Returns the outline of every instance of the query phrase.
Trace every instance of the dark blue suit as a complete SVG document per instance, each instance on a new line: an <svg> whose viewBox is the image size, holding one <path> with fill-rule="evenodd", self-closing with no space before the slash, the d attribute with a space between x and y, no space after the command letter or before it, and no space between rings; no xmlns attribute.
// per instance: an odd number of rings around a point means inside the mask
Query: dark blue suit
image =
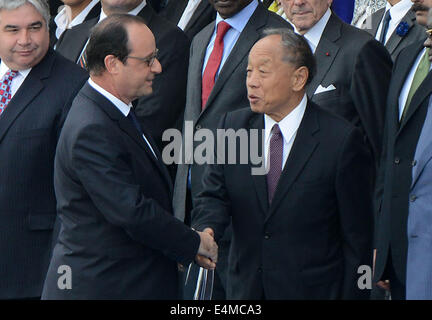
<svg viewBox="0 0 432 320"><path fill-rule="evenodd" d="M72 101L88 76L78 67L50 49L40 63L33 68L0 117L0 253L0 299L17 299L25 297L36 297L41 295L42 287L48 265L51 246L52 230L56 215L56 203L53 184L53 174L54 156L58 138L63 123Z"/></svg>

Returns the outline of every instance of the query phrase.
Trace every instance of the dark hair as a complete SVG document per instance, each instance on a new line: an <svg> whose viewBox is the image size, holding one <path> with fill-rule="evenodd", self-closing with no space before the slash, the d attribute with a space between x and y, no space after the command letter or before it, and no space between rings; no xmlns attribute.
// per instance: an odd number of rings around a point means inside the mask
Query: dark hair
<svg viewBox="0 0 432 320"><path fill-rule="evenodd" d="M104 60L106 56L111 55L115 56L124 64L131 50L128 44L128 34L126 26L133 23L145 24L145 21L140 17L127 14L112 14L95 26L92 30L89 41L86 48L87 66L89 72L93 75L99 75L106 69Z"/></svg>
<svg viewBox="0 0 432 320"><path fill-rule="evenodd" d="M308 43L307 42L304 37L295 33L292 30L285 28L272 29L265 29L263 33L263 38L272 35L280 35L282 40L281 41L281 46L284 51L283 61L290 63L297 68L304 66L308 69L309 73L307 83L305 84L309 84L316 72L316 63L315 58Z"/></svg>

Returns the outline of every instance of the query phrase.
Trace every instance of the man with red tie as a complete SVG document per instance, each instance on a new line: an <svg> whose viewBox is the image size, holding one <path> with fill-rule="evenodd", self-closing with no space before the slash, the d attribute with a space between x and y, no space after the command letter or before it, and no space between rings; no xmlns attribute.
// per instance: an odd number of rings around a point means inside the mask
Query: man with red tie
<svg viewBox="0 0 432 320"><path fill-rule="evenodd" d="M184 117L184 121L192 121L194 125L194 132L203 128L215 130L220 119L227 112L242 108L248 105L246 86L246 69L249 50L259 38L262 31L268 27L292 29L290 25L280 17L269 11L257 0L231 0L227 1L209 0L217 12L216 21L205 28L195 36L191 46L188 75L186 106ZM188 224L190 223L190 213L193 198L203 189L201 179L206 166L183 161L178 167L174 196L174 208L176 217ZM219 260L215 280L214 299L223 299L225 295L224 289L226 280L225 273L230 237L229 233L220 243ZM185 135L185 139L191 138Z"/></svg>

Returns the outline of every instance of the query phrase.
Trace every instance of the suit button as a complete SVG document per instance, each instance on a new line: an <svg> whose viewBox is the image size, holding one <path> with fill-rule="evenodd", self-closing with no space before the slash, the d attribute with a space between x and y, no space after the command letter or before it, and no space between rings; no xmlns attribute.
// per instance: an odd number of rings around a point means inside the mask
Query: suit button
<svg viewBox="0 0 432 320"><path fill-rule="evenodd" d="M197 130L199 130L203 127L202 126L198 124L198 125L195 126L196 131Z"/></svg>
<svg viewBox="0 0 432 320"><path fill-rule="evenodd" d="M410 196L410 201L413 202L417 199L417 196L413 195Z"/></svg>
<svg viewBox="0 0 432 320"><path fill-rule="evenodd" d="M394 160L395 165L396 164L399 164L400 162L400 158L396 157Z"/></svg>
<svg viewBox="0 0 432 320"><path fill-rule="evenodd" d="M413 160L411 164L413 168L415 165L416 167L417 161L417 160Z"/></svg>
<svg viewBox="0 0 432 320"><path fill-rule="evenodd" d="M260 268L262 267L258 268L258 273L262 273L262 268Z"/></svg>
<svg viewBox="0 0 432 320"><path fill-rule="evenodd" d="M266 233L264 236L265 241L266 240L269 240L270 238L270 234Z"/></svg>

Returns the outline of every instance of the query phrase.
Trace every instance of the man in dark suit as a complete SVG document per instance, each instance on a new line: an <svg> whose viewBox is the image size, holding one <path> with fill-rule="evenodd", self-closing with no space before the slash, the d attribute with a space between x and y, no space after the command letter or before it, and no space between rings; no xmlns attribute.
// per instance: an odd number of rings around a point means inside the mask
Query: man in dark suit
<svg viewBox="0 0 432 320"><path fill-rule="evenodd" d="M143 17L156 39L156 45L159 50L158 54L163 70L161 74L156 76L153 86L153 94L139 99L136 103L136 113L142 125L146 127L148 131L156 141L158 147L162 149L162 133L169 128L176 128L181 129L181 119L183 115L185 104L187 73L190 42L183 32L166 20L157 15L149 4L141 0L101 0L102 10L100 18L87 21L71 29L58 41L56 50L67 58L78 64L88 39L91 28L108 15L115 13L127 13Z"/></svg>
<svg viewBox="0 0 432 320"><path fill-rule="evenodd" d="M99 0L61 0L66 5L55 15L54 15L50 22L50 44L53 48L56 43L65 32L69 29L86 21L90 20L94 18L99 17L101 9L101 5Z"/></svg>
<svg viewBox="0 0 432 320"><path fill-rule="evenodd" d="M363 24L362 28L368 32L384 45L391 55L393 62L401 50L411 44L419 40L423 40L426 38L423 27L416 23L416 14L411 10L412 4L411 0L388 0L385 8L382 8L371 15Z"/></svg>
<svg viewBox="0 0 432 320"><path fill-rule="evenodd" d="M372 263L372 179L373 168L369 152L358 129L345 120L320 108L306 98L305 87L313 75L315 64L313 56L308 44L302 37L287 29L270 29L264 38L256 43L250 52L247 70L247 87L250 107L230 113L223 117L220 128L227 130L234 129L232 135L245 129L250 139L254 130L258 130L258 139L249 141L230 139L229 133L226 150L216 148L217 155L226 154L215 163L207 166L203 179L203 190L196 198L192 226L198 230L211 228L217 241L222 236L224 229L232 219L233 237L229 260L229 271L227 283L227 299L351 299L368 298L369 292L358 287L358 267ZM261 154L268 172L259 175L253 172L253 154ZM247 164L239 164L240 155L246 154L241 151L250 142L251 149ZM236 159L237 163L228 162L229 157ZM233 158L230 149L237 150Z"/></svg>
<svg viewBox="0 0 432 320"><path fill-rule="evenodd" d="M56 218L56 203L53 182L54 155L58 138L66 115L74 97L87 78L86 73L50 49L48 28L49 10L46 1L38 0L21 2L1 0L0 5L0 80L0 220L0 299L39 298L49 261L54 222Z"/></svg>
<svg viewBox="0 0 432 320"><path fill-rule="evenodd" d="M203 128L215 130L221 118L226 112L236 110L248 105L245 80L248 55L250 49L259 38L261 31L268 27L291 27L288 23L274 13L270 12L257 0L222 1L210 0L218 14L215 22L209 25L196 35L192 43L188 74L187 99L184 120L193 122L192 136L196 130ZM190 223L190 211L194 197L202 190L202 178L205 166L192 163L187 159L183 159L182 164L178 166L174 195L174 205L176 217L188 224ZM225 295L223 291L228 250L230 238L230 232L219 244L220 250L218 268L216 273L215 298L223 299ZM220 58L220 65L216 68L213 60L219 50L214 50L217 34L217 29L225 23L231 26L223 37L224 46ZM191 139L186 131L184 131L184 139ZM222 285L219 285L218 275L222 276ZM206 73L207 65L213 73L209 77L210 71ZM208 84L214 79L214 84Z"/></svg>
<svg viewBox="0 0 432 320"><path fill-rule="evenodd" d="M177 299L177 263L188 264L195 259L201 265L213 269L217 260L217 247L212 237L205 232L196 232L173 217L171 204L172 184L169 174L162 161L162 157L148 132L137 121L131 102L138 97L152 92L152 83L156 74L161 72L161 66L156 57L156 49L154 37L142 18L126 14L114 14L99 24L93 31L87 48L90 79L75 99L60 136L55 161L54 181L61 229L55 246L45 282L42 299ZM61 281L58 271L66 265L70 271L69 280ZM213 258L198 257L198 253Z"/></svg>
<svg viewBox="0 0 432 320"><path fill-rule="evenodd" d="M317 73L307 89L307 94L310 99L322 107L340 115L361 129L370 148L377 165L381 152L382 136L384 121L384 106L390 78L392 63L391 58L384 46L374 39L366 32L346 24L333 14L329 8L331 1L327 0L307 0L303 1L281 0L282 4L289 21L295 26L297 32L305 36L315 55L317 62Z"/></svg>
<svg viewBox="0 0 432 320"><path fill-rule="evenodd" d="M406 270L408 245L407 226L409 202L416 202L417 196L411 192L412 175L413 167L417 166L417 162L414 157L420 134L425 120L429 102L432 92L432 74L430 70L429 52L432 42L427 40L426 42L419 41L401 51L395 63L387 100L387 111L383 151L376 189L376 207L377 217L375 237L376 259L375 264L374 281L381 288L390 289L392 299L398 300L406 298ZM390 287L385 283L387 279L390 283Z"/></svg>
<svg viewBox="0 0 432 320"><path fill-rule="evenodd" d="M183 30L190 40L199 32L211 22L215 20L216 12L208 0L174 0L169 2L165 9L161 13L165 18L177 25Z"/></svg>

